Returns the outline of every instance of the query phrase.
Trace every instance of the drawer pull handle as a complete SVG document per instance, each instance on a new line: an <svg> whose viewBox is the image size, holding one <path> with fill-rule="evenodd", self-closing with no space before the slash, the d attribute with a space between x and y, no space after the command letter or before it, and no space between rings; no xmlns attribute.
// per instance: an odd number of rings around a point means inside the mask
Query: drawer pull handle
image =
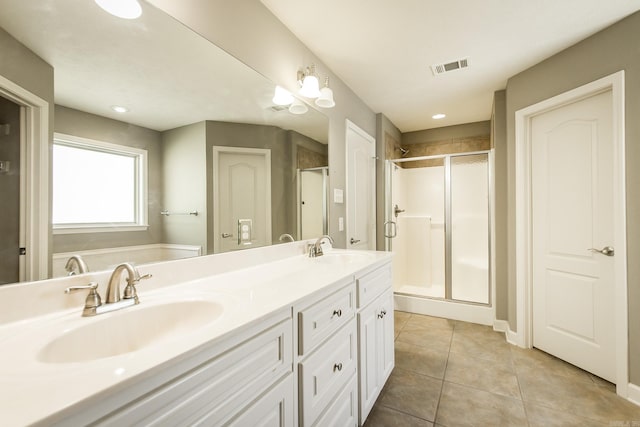
<svg viewBox="0 0 640 427"><path fill-rule="evenodd" d="M342 313L341 309L338 309L333 311L333 316L336 316L341 317Z"/></svg>
<svg viewBox="0 0 640 427"><path fill-rule="evenodd" d="M343 366L342 363L336 363L337 364L334 364L333 370L335 373L336 369L337 371L341 371Z"/></svg>
<svg viewBox="0 0 640 427"><path fill-rule="evenodd" d="M380 313L379 315L378 313L378 318L382 319L387 314L386 310L382 310Z"/></svg>

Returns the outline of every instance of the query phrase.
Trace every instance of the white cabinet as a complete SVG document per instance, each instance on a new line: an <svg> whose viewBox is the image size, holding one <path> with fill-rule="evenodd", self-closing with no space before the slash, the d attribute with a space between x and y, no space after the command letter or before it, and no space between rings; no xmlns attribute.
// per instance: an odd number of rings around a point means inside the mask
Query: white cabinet
<svg viewBox="0 0 640 427"><path fill-rule="evenodd" d="M299 354L298 365L299 387L298 393L299 405L299 426L317 426L334 425L357 426L357 393L353 386L357 373L357 332L355 316L355 297L356 291L354 281L350 280L347 285L328 295L314 300L311 304L298 311ZM349 402L341 401L349 398Z"/></svg>
<svg viewBox="0 0 640 427"><path fill-rule="evenodd" d="M183 362L184 373L156 388L130 404L120 408L95 423L104 426L141 425L204 426L225 424L248 411L257 418L274 416L274 411L279 411L282 423L275 425L293 426L293 403L292 366L293 348L291 311L285 314L270 318L241 334L245 339L231 348L217 347L211 350L213 355L201 365L197 360Z"/></svg>
<svg viewBox="0 0 640 427"><path fill-rule="evenodd" d="M391 287L391 266L388 264L358 279L358 302L364 304L359 306L358 319L359 365L358 371L359 379L359 421L362 426L395 365L394 352L394 336L393 293Z"/></svg>

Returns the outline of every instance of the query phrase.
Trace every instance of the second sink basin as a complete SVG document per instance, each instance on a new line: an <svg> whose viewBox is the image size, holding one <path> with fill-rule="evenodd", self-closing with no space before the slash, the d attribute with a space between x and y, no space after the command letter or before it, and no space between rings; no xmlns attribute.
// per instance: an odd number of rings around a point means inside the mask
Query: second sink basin
<svg viewBox="0 0 640 427"><path fill-rule="evenodd" d="M90 318L82 318L88 323L64 332L44 346L37 355L38 361L46 363L63 363L84 362L123 354L139 350L166 340L179 337L214 321L220 317L223 312L223 306L215 301L203 300L185 300L145 306L141 305Z"/></svg>

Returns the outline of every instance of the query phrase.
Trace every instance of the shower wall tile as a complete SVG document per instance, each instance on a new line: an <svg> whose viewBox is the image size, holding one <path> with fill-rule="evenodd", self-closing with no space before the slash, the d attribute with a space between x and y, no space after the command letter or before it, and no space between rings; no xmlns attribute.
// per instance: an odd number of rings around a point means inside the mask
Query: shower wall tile
<svg viewBox="0 0 640 427"><path fill-rule="evenodd" d="M408 157L415 157L462 153L487 150L491 149L491 144L490 135L477 135L479 136L449 138L436 141L421 142L403 145L403 148L409 150ZM440 166L444 164L442 159L436 159L432 160L426 160L413 162L403 163L401 167L408 168Z"/></svg>

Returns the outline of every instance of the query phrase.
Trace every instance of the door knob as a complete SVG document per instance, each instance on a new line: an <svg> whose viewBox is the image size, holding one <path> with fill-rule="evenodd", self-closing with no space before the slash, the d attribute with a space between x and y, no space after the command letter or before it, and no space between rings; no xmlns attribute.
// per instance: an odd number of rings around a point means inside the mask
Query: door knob
<svg viewBox="0 0 640 427"><path fill-rule="evenodd" d="M228 233L223 233L221 234L222 238L227 238L232 237L232 234Z"/></svg>
<svg viewBox="0 0 640 427"><path fill-rule="evenodd" d="M351 238L350 240L350 244L352 245L360 242L360 240L358 239Z"/></svg>
<svg viewBox="0 0 640 427"><path fill-rule="evenodd" d="M399 213L402 213L406 211L404 209L400 209L398 205L396 204L394 207L394 213L396 218L398 217Z"/></svg>
<svg viewBox="0 0 640 427"><path fill-rule="evenodd" d="M605 246L604 248L600 249L593 248L587 249L593 252L597 252L602 254L606 256L614 256L614 254L615 252L613 247L609 246Z"/></svg>

